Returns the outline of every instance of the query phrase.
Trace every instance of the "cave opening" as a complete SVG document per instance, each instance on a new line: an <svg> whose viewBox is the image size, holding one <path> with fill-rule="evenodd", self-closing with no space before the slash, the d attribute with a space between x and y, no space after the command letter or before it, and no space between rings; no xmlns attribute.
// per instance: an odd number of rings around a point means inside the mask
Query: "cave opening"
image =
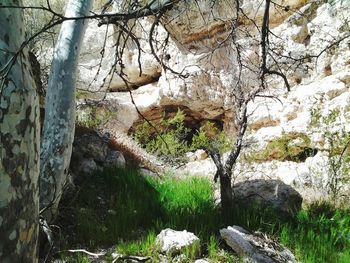
<svg viewBox="0 0 350 263"><path fill-rule="evenodd" d="M171 124L171 120L173 120L177 115L180 110L183 114L183 125L186 130L182 139L185 142L189 145L191 145L193 136L198 133L201 128L209 122L215 130L220 132L223 131L224 124L223 119L223 114L219 115L214 118L207 118L200 113L192 110L189 107L181 105L169 105L167 106L159 107L155 107L146 112L143 113L143 117L140 117L133 125L129 130L128 134L133 136L140 127L146 123L146 119L150 122L156 127L159 133L163 133L168 131L172 129L176 129L175 124ZM157 137L157 133L152 127L149 132L150 139Z"/></svg>

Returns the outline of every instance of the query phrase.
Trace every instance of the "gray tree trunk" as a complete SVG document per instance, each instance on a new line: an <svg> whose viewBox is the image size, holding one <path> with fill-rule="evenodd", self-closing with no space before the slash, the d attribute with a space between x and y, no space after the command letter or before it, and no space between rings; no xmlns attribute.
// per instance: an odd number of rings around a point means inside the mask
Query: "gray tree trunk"
<svg viewBox="0 0 350 263"><path fill-rule="evenodd" d="M13 55L19 50L25 38L22 10L13 8L9 9L0 8L0 262L4 263L23 262L37 262L37 252L39 201L39 190L38 186L40 133L39 126L39 104L31 69L27 50L23 49L18 55ZM2 5L21 5L21 1L1 0Z"/></svg>
<svg viewBox="0 0 350 263"><path fill-rule="evenodd" d="M56 215L57 208L62 192L62 188L66 181L74 136L75 116L75 94L76 72L77 62L87 21L83 20L69 20L62 23L61 29L54 52L53 59L46 98L45 115L41 148L40 187L40 209L46 209L45 217L49 222ZM65 17L78 17L87 15L91 8L92 0L70 0L67 5Z"/></svg>

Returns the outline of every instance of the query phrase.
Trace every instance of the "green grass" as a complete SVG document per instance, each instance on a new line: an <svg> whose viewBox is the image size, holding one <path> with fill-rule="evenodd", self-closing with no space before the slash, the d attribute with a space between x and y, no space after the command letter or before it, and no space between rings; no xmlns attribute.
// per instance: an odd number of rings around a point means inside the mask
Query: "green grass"
<svg viewBox="0 0 350 263"><path fill-rule="evenodd" d="M85 245L92 248L116 246L116 250L121 254L145 256L152 256L153 262L157 262L155 250L155 237L162 229L170 227L176 230L187 230L195 233L202 241L202 257L208 257L214 262L240 262L229 252L223 250L223 241L218 238L219 229L225 226L220 219L220 210L214 205L213 186L211 182L203 178L190 177L181 180L168 176L161 180L149 177L145 178L139 175L137 170L129 169L113 168L90 177L72 202L75 219L75 231L76 235L74 243ZM272 211L253 205L249 206L236 204L232 217L231 225L236 224L251 230L259 230L268 234L279 240L285 245L290 248L300 262L314 262L341 263L350 262L350 214L348 210L335 209L330 204L317 204L299 212L295 218L281 218ZM189 252L187 257L189 263L195 256ZM83 258L77 262L85 262Z"/></svg>
<svg viewBox="0 0 350 263"><path fill-rule="evenodd" d="M139 175L136 170L122 169L107 169L102 173L96 174L88 179L82 187L83 191L80 191L73 204L76 218L76 229L78 238L78 242L93 246L97 244L112 245L118 240L139 237L155 225L157 221L163 217L164 212L161 205L159 194L149 182Z"/></svg>
<svg viewBox="0 0 350 263"><path fill-rule="evenodd" d="M165 180L141 177L135 169L115 169L111 168L88 179L83 186L72 205L75 213L78 242L91 246L98 244L110 245L115 244L116 240L131 240L136 239L152 231L159 231L164 228L168 227L179 230L185 230L196 232L202 237L206 238L219 227L219 212L214 204L213 187L207 179L192 177L182 181L168 176Z"/></svg>
<svg viewBox="0 0 350 263"><path fill-rule="evenodd" d="M138 240L133 240L135 241L130 242L130 240L124 241L122 241L118 244L117 245L116 250L120 253L126 255L135 255L139 256L146 255L150 255L156 250L155 241L157 233L154 232L156 231L150 230L145 236Z"/></svg>
<svg viewBox="0 0 350 263"><path fill-rule="evenodd" d="M159 194L160 200L164 211L163 226L181 230L185 229L196 233L202 237L206 238L210 236L210 234L218 228L219 222L219 212L214 203L213 188L210 182L205 179L196 177L192 177L185 180L180 180L172 178L168 178L162 182L153 180L151 183Z"/></svg>
<svg viewBox="0 0 350 263"><path fill-rule="evenodd" d="M350 262L350 218L349 211L344 211L332 209L328 204L320 204L319 205L310 207L308 210L304 210L299 213L296 221L290 224L282 225L280 233L280 239L282 243L288 245L304 263L319 262Z"/></svg>
<svg viewBox="0 0 350 263"><path fill-rule="evenodd" d="M337 263L350 262L350 211L346 209L337 209L332 205L328 203L315 203L302 210L293 218L289 218L281 217L272 210L267 209L261 210L260 206L241 207L238 205L234 212L234 224L239 225L251 230L258 230L266 233L278 239L280 242L291 250L300 262L307 263L316 263L320 262Z"/></svg>
<svg viewBox="0 0 350 263"><path fill-rule="evenodd" d="M210 237L206 245L207 245L206 252L207 250L207 256L214 262L218 262L233 263L242 262L236 257L232 257L232 255L222 248L221 244L220 243L219 238L213 235L214 236L210 236Z"/></svg>

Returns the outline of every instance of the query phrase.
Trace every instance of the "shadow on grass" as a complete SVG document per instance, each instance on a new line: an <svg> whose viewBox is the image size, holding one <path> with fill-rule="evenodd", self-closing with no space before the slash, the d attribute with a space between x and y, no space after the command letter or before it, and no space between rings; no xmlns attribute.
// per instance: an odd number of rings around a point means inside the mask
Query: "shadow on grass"
<svg viewBox="0 0 350 263"><path fill-rule="evenodd" d="M136 240L150 232L156 233L162 229L169 227L178 230L186 230L194 232L204 238L209 238L210 234L218 230L220 226L219 221L219 212L214 203L213 190L211 184L207 180L199 178L191 178L184 180L177 180L169 177L161 181L155 178L140 176L137 170L129 168L111 168L105 170L101 173L97 173L86 180L73 200L69 205L74 216L74 227L75 237L73 242L89 246L109 246L123 240Z"/></svg>

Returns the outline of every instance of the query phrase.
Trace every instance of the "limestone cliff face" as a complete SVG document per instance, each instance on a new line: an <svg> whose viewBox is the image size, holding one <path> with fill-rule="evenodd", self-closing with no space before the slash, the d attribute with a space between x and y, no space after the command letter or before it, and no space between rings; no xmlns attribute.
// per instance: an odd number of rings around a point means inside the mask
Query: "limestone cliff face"
<svg viewBox="0 0 350 263"><path fill-rule="evenodd" d="M175 42L177 47L185 54L190 53L196 54L209 53L223 45L227 46L229 42L227 41L233 28L233 21L236 17L236 5L234 1L180 1L172 10L168 11L162 19L162 24L172 37Z"/></svg>
<svg viewBox="0 0 350 263"><path fill-rule="evenodd" d="M162 19L162 25L156 27L153 37L162 44L153 47L160 58L169 68L187 77L181 77L167 69L161 67L151 53L151 48L147 40L152 21L144 19L132 25L134 34L140 39L141 53L135 43L128 41L122 57L124 66L123 70L131 88L137 87L137 90L133 91L134 98L141 112L147 114L148 110L170 106L185 107L198 114L204 119L212 119L224 121L229 126L232 115L232 104L229 87L233 80L233 75L226 72L231 72L235 66L233 62L234 55L230 43L232 28L232 20L235 15L235 7L230 4L216 4L212 6L211 1L200 1L200 6L196 6L195 2L187 1L182 1ZM104 84L110 90L120 92L107 94L107 99L120 106L119 110L125 117L119 114L122 131L127 131L138 118L135 108L130 102L129 96L125 91L125 84L117 74L112 74L106 70L113 66L114 62L111 58L115 51L115 47L112 47L118 32L106 31L105 37L100 33L99 39L106 39L105 57L102 61L102 66L99 70L97 56L102 48L100 43L92 40L97 38L93 26L86 38L87 44L90 48L82 59L81 75L82 85L92 83L91 88L96 89ZM169 31L170 38L166 47L163 42L167 37ZM115 67L116 71L120 70L118 63ZM142 72L140 72L139 61L142 66ZM95 77L98 70L99 74Z"/></svg>
<svg viewBox="0 0 350 263"><path fill-rule="evenodd" d="M160 26L155 27L152 37L157 40L154 49L159 58L168 67L163 67L152 55L148 40L152 20L146 19L131 23L135 34L140 40L141 54L134 42L129 41L123 55L123 70L134 91L131 92L135 103L141 112L148 116L157 116L156 112L169 107L184 107L197 118L220 120L228 132L233 129L234 105L232 87L236 84L238 68L237 51L238 45L242 57L250 69L243 68L242 79L248 90L258 84L257 75L252 73L259 70L260 38L258 31L263 17L264 1L242 0L238 18L235 1L179 1L177 5L162 18ZM319 128L312 127L312 113L317 105L321 106L320 114L325 116L334 109L340 110L334 128L350 130L349 114L350 96L349 88L350 82L350 2L343 0L326 1L322 0L309 1L303 0L279 0L270 6L270 46L276 53L267 61L271 66L276 62L287 76L291 86L291 92L287 93L282 78L271 76L268 80L268 89L264 95L277 97L277 99L256 98L251 104L249 121L252 132L246 138L256 142L255 149L263 149L269 141L289 132L304 132L310 137L313 147L323 149L325 124L320 124ZM117 111L114 128L126 133L139 118L138 114L125 87L124 82L109 70L114 61L116 29L110 28L102 34L100 29L91 27L86 40L88 49L81 65L81 75L82 86L93 81L91 87L95 89L102 85L105 78L110 90L120 91L106 94L106 102L112 109ZM285 162L276 166L281 167L291 165L291 169L275 169L271 168L275 163L260 165L264 172L272 170L275 177L280 177L289 183L295 181L301 173L305 178L312 168L318 166L322 150L318 155L301 164ZM105 57L98 75L94 78L95 74L98 70L97 63L103 39L106 39ZM140 75L139 61L143 67ZM168 69L181 73L182 77ZM115 68L118 72L118 63Z"/></svg>

